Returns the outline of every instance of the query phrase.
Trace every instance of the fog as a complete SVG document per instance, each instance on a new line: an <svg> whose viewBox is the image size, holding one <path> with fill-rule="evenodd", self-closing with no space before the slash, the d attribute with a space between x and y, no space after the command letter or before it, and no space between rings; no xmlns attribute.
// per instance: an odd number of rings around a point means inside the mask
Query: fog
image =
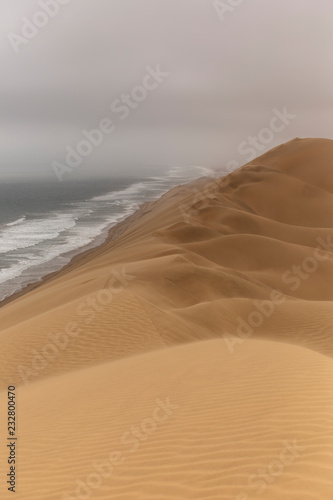
<svg viewBox="0 0 333 500"><path fill-rule="evenodd" d="M46 0L11 0L0 5L1 52L0 179L67 179L144 173L162 165L201 165L217 169L244 163L252 156L295 137L331 137L333 72L331 61L333 41L333 4L328 0L225 0Z"/></svg>

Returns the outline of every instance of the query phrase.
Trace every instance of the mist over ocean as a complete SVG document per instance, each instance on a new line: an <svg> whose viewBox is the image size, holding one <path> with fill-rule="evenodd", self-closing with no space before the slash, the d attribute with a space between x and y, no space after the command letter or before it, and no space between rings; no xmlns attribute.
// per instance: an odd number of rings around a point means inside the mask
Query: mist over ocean
<svg viewBox="0 0 333 500"><path fill-rule="evenodd" d="M105 240L109 229L133 213L143 202L155 199L173 187L210 174L209 169L198 167L170 167L156 177L132 177L59 183L53 182L0 184L0 301L20 290L30 283L38 281L47 274L60 269L69 262L73 255L100 244Z"/></svg>

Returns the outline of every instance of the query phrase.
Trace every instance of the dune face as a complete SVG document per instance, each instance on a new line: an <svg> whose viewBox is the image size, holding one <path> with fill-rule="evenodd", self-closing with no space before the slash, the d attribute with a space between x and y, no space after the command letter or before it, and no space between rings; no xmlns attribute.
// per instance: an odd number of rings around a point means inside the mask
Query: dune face
<svg viewBox="0 0 333 500"><path fill-rule="evenodd" d="M333 204L333 140L297 139L274 149L222 179L205 179L174 189L149 206L113 241L107 242L33 290L0 308L1 340L1 407L5 409L8 385L17 385L19 426L18 498L24 500L89 499L153 499L248 500L254 498L332 500L333 432L333 336L333 228L332 224ZM6 448L0 451L2 477L6 468Z"/></svg>
<svg viewBox="0 0 333 500"><path fill-rule="evenodd" d="M260 497L272 499L331 498L333 454L332 440L333 395L331 385L333 367L331 359L305 349L280 343L261 341L249 341L245 348L231 356L221 339L166 349L88 368L34 383L18 391L21 415L19 456L20 490L27 493L18 498L69 499L75 498L124 499L142 498L153 499L244 499Z"/></svg>

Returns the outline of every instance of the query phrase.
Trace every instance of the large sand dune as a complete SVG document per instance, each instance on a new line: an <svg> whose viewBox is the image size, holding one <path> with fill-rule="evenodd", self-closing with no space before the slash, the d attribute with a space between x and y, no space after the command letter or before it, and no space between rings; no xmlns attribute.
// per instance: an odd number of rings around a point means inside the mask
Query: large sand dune
<svg viewBox="0 0 333 500"><path fill-rule="evenodd" d="M297 139L270 151L227 177L202 180L173 190L145 208L120 235L75 262L39 286L0 308L1 340L1 388L18 385L19 451L17 499L29 500L70 498L247 500L257 497L268 499L331 499L333 495L333 392L333 291L331 283L333 275L333 140ZM96 462L105 462L112 451L119 451L111 477L105 469L96 473ZM2 446L0 467L3 478L6 467L5 450ZM133 438L133 425L146 431ZM0 397L4 415L6 393ZM172 408L162 410L168 397ZM94 482L99 487L87 486L87 478Z"/></svg>

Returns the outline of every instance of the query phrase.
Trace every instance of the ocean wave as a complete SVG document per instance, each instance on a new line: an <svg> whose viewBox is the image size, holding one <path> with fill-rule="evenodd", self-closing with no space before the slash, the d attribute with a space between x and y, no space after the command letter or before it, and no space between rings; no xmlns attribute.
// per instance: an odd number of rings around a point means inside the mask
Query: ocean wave
<svg viewBox="0 0 333 500"><path fill-rule="evenodd" d="M60 269L69 261L71 257L84 249L101 243L105 238L109 229L135 212L143 202L157 199L173 187L180 184L189 182L201 176L208 176L212 175L212 170L205 167L186 167L172 166L162 175L148 178L144 181L136 182L120 190L110 192L81 201L70 202L61 207L63 211L51 212L42 216L38 214L29 214L5 225L0 227L0 246L1 264L0 279L1 287L0 300L16 292L29 283L39 281L44 275Z"/></svg>
<svg viewBox="0 0 333 500"><path fill-rule="evenodd" d="M1 239L0 244L0 254L3 254L25 248L34 247L43 242L56 239L61 233L75 226L76 223L74 214L63 214L55 213L43 219L39 218L28 220L24 219L20 223L7 227L0 232Z"/></svg>
<svg viewBox="0 0 333 500"><path fill-rule="evenodd" d="M20 224L26 220L26 216L24 216L18 219L13 222L9 223L6 224L7 227L15 226L19 224Z"/></svg>
<svg viewBox="0 0 333 500"><path fill-rule="evenodd" d="M114 191L95 197L90 200L94 201L116 201L124 199L128 199L128 197L132 197L144 192L147 190L147 182L138 182L140 183L135 183L124 189L119 191Z"/></svg>

